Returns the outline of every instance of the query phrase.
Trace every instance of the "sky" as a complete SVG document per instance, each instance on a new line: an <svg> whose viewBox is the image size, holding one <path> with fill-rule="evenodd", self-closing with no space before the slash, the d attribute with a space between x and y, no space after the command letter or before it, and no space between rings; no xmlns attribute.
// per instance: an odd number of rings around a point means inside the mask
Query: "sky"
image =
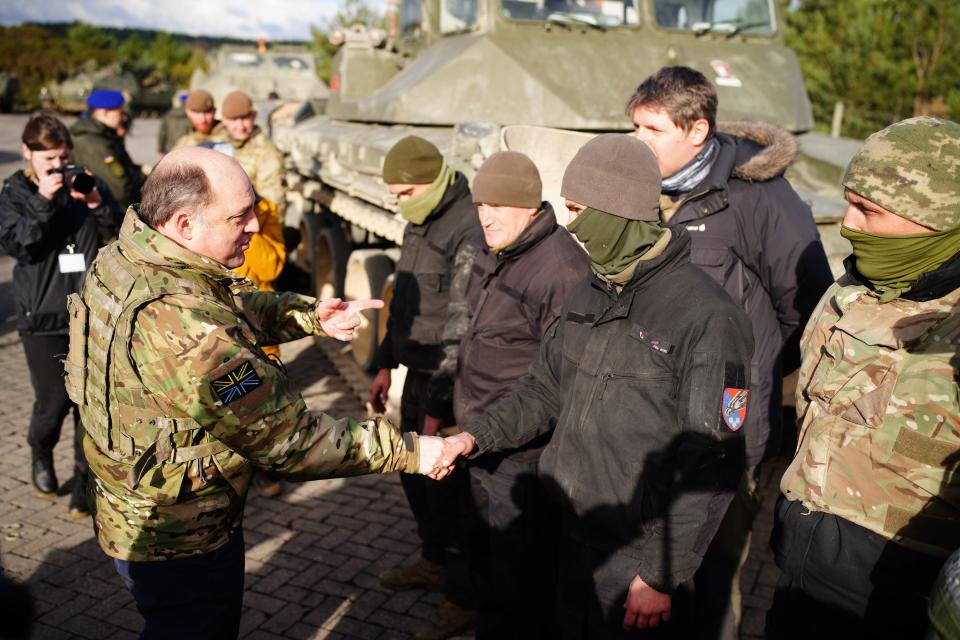
<svg viewBox="0 0 960 640"><path fill-rule="evenodd" d="M69 22L77 20L101 26L144 28L197 35L224 36L249 39L265 37L271 40L310 40L310 24L320 26L337 11L339 0L79 0L0 0L0 24L10 25L25 22Z"/></svg>

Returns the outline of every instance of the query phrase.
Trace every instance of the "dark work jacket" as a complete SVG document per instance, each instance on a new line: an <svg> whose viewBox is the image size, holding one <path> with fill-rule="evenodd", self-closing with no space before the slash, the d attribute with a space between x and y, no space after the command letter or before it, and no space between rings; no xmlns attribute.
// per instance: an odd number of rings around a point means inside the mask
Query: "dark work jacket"
<svg viewBox="0 0 960 640"><path fill-rule="evenodd" d="M131 205L139 202L141 189L145 179L142 168L133 162L126 150L123 139L118 136L115 130L90 117L82 117L75 122L71 129L74 142L74 160L76 164L84 167L107 184L123 212Z"/></svg>
<svg viewBox="0 0 960 640"><path fill-rule="evenodd" d="M15 306L18 330L22 333L41 335L67 335L69 322L66 304L68 294L80 292L85 273L60 273L58 255L68 252L68 245L74 245L74 252L83 254L88 268L101 246L118 234L122 219L122 213L105 184L97 179L97 186L103 201L99 207L90 210L83 202L71 198L62 190L51 201L38 194L38 188L21 170L4 181L0 202L0 246L18 261L13 272Z"/></svg>
<svg viewBox="0 0 960 640"><path fill-rule="evenodd" d="M749 323L743 312L714 281L689 262L690 238L685 230L677 229L661 255L641 263L619 296L608 285L592 274L578 284L565 301L560 318L545 333L537 359L509 395L462 428L476 437L479 452L515 448L556 419L555 431L540 460L540 477L565 508L569 533L589 545L635 556L640 577L660 592L669 592L693 576L743 475L744 459L743 431L733 431L723 416L725 389L748 389L752 344Z"/></svg>
<svg viewBox="0 0 960 640"><path fill-rule="evenodd" d="M472 265L483 243L476 207L473 203L466 178L458 173L454 182L446 191L438 205L422 225L408 223L405 229L400 257L396 267L394 288L386 334L378 350L376 362L378 368L396 368L400 363L415 371L432 375L427 394L427 411L431 416L452 418L453 366L441 369L441 362L447 360L456 364L460 340L468 322L466 295Z"/></svg>
<svg viewBox="0 0 960 640"><path fill-rule="evenodd" d="M481 413L513 388L536 357L543 334L559 314L562 304L573 287L590 272L588 256L566 230L558 225L551 204L544 202L540 213L511 245L494 257L487 248L480 253L473 267L468 295L471 320L462 340L455 388L454 407L458 424L464 424ZM535 460L547 440L544 436L512 453L522 460Z"/></svg>
<svg viewBox="0 0 960 640"><path fill-rule="evenodd" d="M790 133L762 123L726 124L737 136L719 132L720 151L710 173L699 186L683 196L683 203L666 224L671 228L687 228L692 240L691 261L720 283L750 318L755 344L752 366L751 411L745 428L748 462L752 468L767 454L773 455L780 447L783 363L790 372L799 365L799 339L805 325L824 292L834 280L809 206L802 201L782 175L796 155L796 144Z"/></svg>

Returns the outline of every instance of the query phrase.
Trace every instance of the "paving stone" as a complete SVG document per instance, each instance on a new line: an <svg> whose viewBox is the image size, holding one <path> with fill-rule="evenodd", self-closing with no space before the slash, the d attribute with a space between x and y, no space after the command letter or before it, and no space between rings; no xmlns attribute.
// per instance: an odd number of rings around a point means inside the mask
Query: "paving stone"
<svg viewBox="0 0 960 640"><path fill-rule="evenodd" d="M111 624L96 619L84 614L78 614L61 623L61 629L91 640L99 640L103 638L107 638L117 631L117 628Z"/></svg>
<svg viewBox="0 0 960 640"><path fill-rule="evenodd" d="M419 548L416 528L396 474L284 484L282 496L270 500L251 494L244 518L248 554L241 636L254 639L305 638L328 640L406 640L418 624L431 616L443 595L423 592L393 593L381 588L377 576L382 570L417 559ZM34 638L56 640L130 640L138 635L144 624L111 561L96 545L89 520L66 521L67 495L50 500L37 497L28 481L30 451L24 440L32 404L32 391L19 337L0 320L0 369L6 373L8 400L0 404L0 536L0 564L9 575L25 583L36 598ZM778 577L768 546L778 482L787 462L780 460L760 468L764 507L756 522L750 556L741 578L745 601L744 638L762 637L762 622ZM362 416L366 410L310 338L283 346L283 354L293 379L307 381L303 392L310 408L336 415ZM54 454L58 474L64 481L70 478L72 426L68 424ZM9 281L13 260L0 256L0 285ZM7 540L4 525L18 525Z"/></svg>
<svg viewBox="0 0 960 640"><path fill-rule="evenodd" d="M299 605L288 602L282 609L272 616L260 626L263 629L275 633L282 634L290 627L299 622L308 609Z"/></svg>

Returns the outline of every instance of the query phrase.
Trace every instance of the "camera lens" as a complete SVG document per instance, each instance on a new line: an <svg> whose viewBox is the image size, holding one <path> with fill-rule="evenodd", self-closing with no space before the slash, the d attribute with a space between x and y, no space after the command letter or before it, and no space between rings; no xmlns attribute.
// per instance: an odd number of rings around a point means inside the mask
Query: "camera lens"
<svg viewBox="0 0 960 640"><path fill-rule="evenodd" d="M95 188L95 181L93 177L83 171L75 174L70 182L70 188L84 195L88 194Z"/></svg>

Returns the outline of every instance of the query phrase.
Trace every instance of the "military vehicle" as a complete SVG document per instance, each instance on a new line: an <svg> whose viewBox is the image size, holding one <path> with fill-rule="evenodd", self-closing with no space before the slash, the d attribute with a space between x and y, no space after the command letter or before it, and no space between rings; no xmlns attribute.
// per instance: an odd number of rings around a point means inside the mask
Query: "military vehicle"
<svg viewBox="0 0 960 640"><path fill-rule="evenodd" d="M317 75L314 58L311 53L302 48L282 47L268 50L263 45L258 49L249 47L223 46L208 61L209 70L197 69L191 77L190 89L201 88L211 92L218 107L227 94L235 90L241 90L247 93L258 108L258 123L267 128L264 119L275 108L284 103L311 101L321 106L330 93L326 85Z"/></svg>
<svg viewBox="0 0 960 640"><path fill-rule="evenodd" d="M48 108L54 108L67 113L80 113L87 109L86 101L92 90L107 89L123 92L127 97L127 107L137 116L157 115L168 110L177 87L174 82L164 77L151 65L115 63L100 67L92 60L88 60L78 71L71 75L64 76L42 88L40 95L41 103Z"/></svg>
<svg viewBox="0 0 960 640"><path fill-rule="evenodd" d="M598 132L631 130L631 123L624 113L625 101L639 81L665 64L684 64L702 71L717 85L720 102L719 120L764 120L798 134L813 129L813 117L795 53L784 45L781 8L777 0L399 0L393 35L356 26L331 34L338 47L325 114L316 114L306 107L288 122L274 124L273 139L287 155L288 225L300 227L301 241L294 258L311 273L317 294L391 298L390 274L405 224L380 177L384 155L401 137L414 133L434 142L456 168L471 176L489 154L505 148L526 152L540 168L547 197L563 212L558 193L563 169L580 145ZM827 142L816 136L794 172L822 222L836 222L844 211L837 182L844 158L835 158ZM371 312L352 348L359 365L369 367L385 324L385 311Z"/></svg>

